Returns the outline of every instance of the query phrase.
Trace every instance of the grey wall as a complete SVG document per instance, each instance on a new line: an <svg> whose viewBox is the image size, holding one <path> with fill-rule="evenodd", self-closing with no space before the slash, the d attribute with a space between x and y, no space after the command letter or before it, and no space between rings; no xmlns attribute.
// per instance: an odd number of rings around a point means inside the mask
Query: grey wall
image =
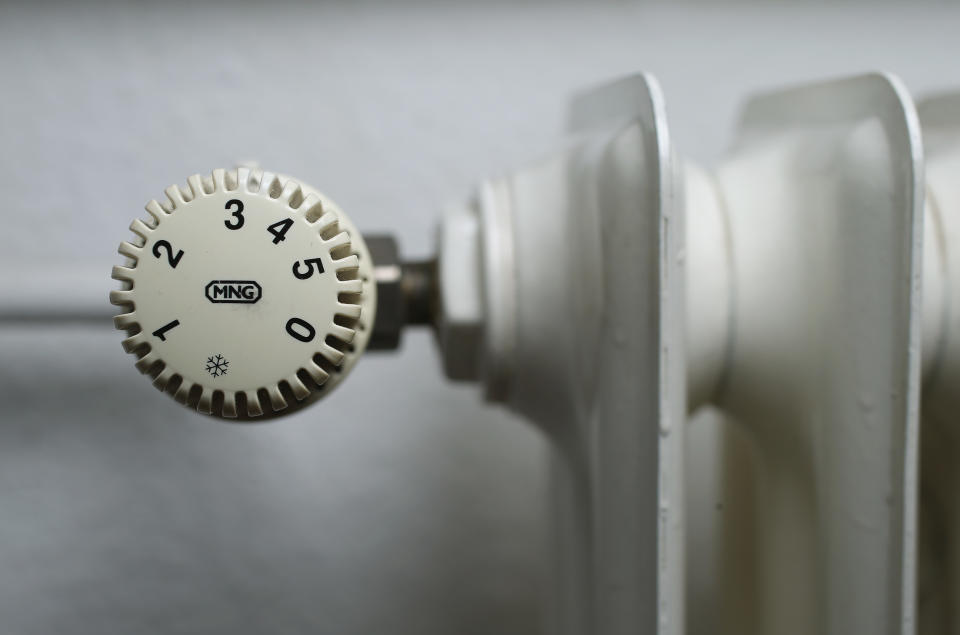
<svg viewBox="0 0 960 635"><path fill-rule="evenodd" d="M741 96L757 88L878 67L900 73L915 92L959 87L960 13L948 8L645 8L617 5L374 6L70 4L8 3L0 6L0 304L25 294L52 296L69 274L74 295L105 302L116 246L147 199L190 174L248 159L312 182L335 198L363 228L394 231L412 256L429 252L436 217L445 202L460 200L475 179L529 161L559 144L565 98L577 88L642 68L656 73L664 83L676 142L684 153L709 162L724 150ZM411 334L398 355L370 356L329 400L288 420L266 425L230 426L194 416L149 387L119 348L120 337L107 322L98 326L0 323L0 633L140 633L527 634L535 631L544 546L542 440L524 424L499 409L483 406L475 389L449 385L440 375L430 336Z"/></svg>

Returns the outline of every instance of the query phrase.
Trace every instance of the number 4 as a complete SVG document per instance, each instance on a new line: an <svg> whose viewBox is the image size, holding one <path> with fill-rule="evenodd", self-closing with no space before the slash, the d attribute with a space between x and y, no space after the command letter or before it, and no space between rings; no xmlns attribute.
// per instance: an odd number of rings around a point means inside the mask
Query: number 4
<svg viewBox="0 0 960 635"><path fill-rule="evenodd" d="M278 244L285 239L285 235L289 229L293 226L294 222L293 219L287 218L268 226L267 231L273 235L273 244Z"/></svg>

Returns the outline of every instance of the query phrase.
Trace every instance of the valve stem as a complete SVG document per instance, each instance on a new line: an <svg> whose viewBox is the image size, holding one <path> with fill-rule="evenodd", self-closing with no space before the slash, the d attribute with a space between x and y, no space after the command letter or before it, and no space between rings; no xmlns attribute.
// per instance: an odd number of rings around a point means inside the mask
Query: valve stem
<svg viewBox="0 0 960 635"><path fill-rule="evenodd" d="M373 272L377 287L377 305L376 318L368 347L371 350L393 350L399 348L402 329L407 325L434 326L437 304L437 259L402 262L396 240L390 235L368 235L365 239L374 263Z"/></svg>

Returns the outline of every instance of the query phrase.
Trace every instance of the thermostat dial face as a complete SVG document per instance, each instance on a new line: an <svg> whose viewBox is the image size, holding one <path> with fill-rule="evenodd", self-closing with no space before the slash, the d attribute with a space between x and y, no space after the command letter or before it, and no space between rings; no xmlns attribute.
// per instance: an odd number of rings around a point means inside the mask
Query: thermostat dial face
<svg viewBox="0 0 960 635"><path fill-rule="evenodd" d="M111 294L111 301L129 310L115 319L118 327L132 333L123 346L139 356L138 368L154 377L157 385L199 411L230 417L252 417L285 412L327 391L347 372L367 339L375 301L368 271L371 265L362 240L337 207L314 190L289 179L242 168L232 174L218 169L209 178L191 177L188 190L168 187L165 205L152 201L147 206L152 222L135 221L131 228L139 240L121 245L120 251L133 261L113 271L126 287Z"/></svg>

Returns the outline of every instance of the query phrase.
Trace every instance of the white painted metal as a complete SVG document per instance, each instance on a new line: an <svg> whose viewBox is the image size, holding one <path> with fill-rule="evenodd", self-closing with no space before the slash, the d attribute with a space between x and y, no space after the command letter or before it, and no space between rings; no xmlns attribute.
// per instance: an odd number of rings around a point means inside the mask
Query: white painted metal
<svg viewBox="0 0 960 635"><path fill-rule="evenodd" d="M956 300L960 293L960 193L960 93L929 99L919 104L927 161L923 326L924 384L922 435L921 542L919 580L919 634L924 635L955 635L960 633L960 513L960 436L956 430L960 407L960 314Z"/></svg>
<svg viewBox="0 0 960 635"><path fill-rule="evenodd" d="M687 359L688 401L691 410L716 399L731 353L733 329L734 277L729 219L713 175L692 163L686 163L684 171L684 192L689 221L687 225L685 252L687 264L687 294L685 330Z"/></svg>
<svg viewBox="0 0 960 635"><path fill-rule="evenodd" d="M917 429L920 368L921 147L916 115L901 86L889 76L873 75L772 93L748 103L734 150L712 174L691 164L684 167L686 207L674 191L674 169L657 89L649 79L632 78L584 95L572 109L577 142L555 158L484 186L477 206L449 220L440 253L481 253L473 286L445 289L451 296L482 297L472 377L484 380L491 398L504 401L548 432L556 449L553 473L558 546L556 633L683 633L685 588L682 537L684 399L692 410L711 403L728 416L702 457L720 472L720 504L730 503L710 538L717 560L701 570L694 561L688 570L693 582L715 593L711 632L746 634L904 634L913 632ZM479 219L479 249L456 248L454 226L470 226L463 214ZM684 310L684 262L690 262Z"/></svg>
<svg viewBox="0 0 960 635"><path fill-rule="evenodd" d="M647 76L629 78L584 95L573 103L572 118L576 130L614 129L608 143L594 146L592 158L572 181L582 200L577 216L598 215L604 295L602 305L604 327L597 347L596 384L591 416L580 427L583 436L593 441L583 469L592 477L589 506L573 512L588 513L593 523L590 548L594 559L592 579L595 617L587 632L607 634L647 632L684 633L683 434L686 407L685 370L682 323L685 312L683 248L685 229L682 201L675 179L677 170L668 135L664 103L657 83Z"/></svg>
<svg viewBox="0 0 960 635"><path fill-rule="evenodd" d="M732 517L724 530L734 532L754 521L756 580L751 614L735 616L729 633L913 633L917 429L919 398L919 296L922 202L919 126L910 100L895 79L874 75L789 90L754 99L746 107L734 152L716 171L716 181L729 219L734 279L732 351L717 404L744 428L752 443L756 501L752 519Z"/></svg>
<svg viewBox="0 0 960 635"><path fill-rule="evenodd" d="M450 216L441 232L441 269L471 270L472 240L479 241L482 265L473 283L464 284L465 277L441 274L441 306L463 307L473 298L483 297L482 331L482 352L473 357L473 371L458 375L483 379L489 398L502 401L537 424L550 437L554 451L552 465L557 551L551 634L683 633L683 423L685 415L683 332L683 218L674 187L674 166L659 88L650 77L635 76L581 97L573 104L572 123L578 138L567 150L539 164L484 185L474 207ZM447 367L461 367L452 350L444 350ZM480 219L480 232L460 231L471 226L470 215ZM441 342L449 341L455 331L441 326Z"/></svg>

